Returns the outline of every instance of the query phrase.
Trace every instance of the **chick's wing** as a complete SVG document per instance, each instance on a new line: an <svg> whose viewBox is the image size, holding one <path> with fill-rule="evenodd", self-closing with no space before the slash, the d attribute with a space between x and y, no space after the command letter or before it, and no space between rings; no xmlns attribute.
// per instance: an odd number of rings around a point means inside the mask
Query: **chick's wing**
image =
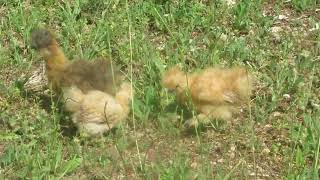
<svg viewBox="0 0 320 180"><path fill-rule="evenodd" d="M83 60L78 60L71 63L65 70L63 76L63 80L64 86L77 85L75 86L79 87L82 91L87 92L90 90L98 90L112 94L114 94L114 87L119 80L116 78L120 77L119 72L117 68L112 69L110 61L102 59L98 59L97 61L91 62Z"/></svg>
<svg viewBox="0 0 320 180"><path fill-rule="evenodd" d="M236 96L226 85L226 81L221 75L221 71L213 69L212 69L205 71L194 78L190 90L192 97L195 101L202 102L208 104L219 105L232 103L236 100Z"/></svg>

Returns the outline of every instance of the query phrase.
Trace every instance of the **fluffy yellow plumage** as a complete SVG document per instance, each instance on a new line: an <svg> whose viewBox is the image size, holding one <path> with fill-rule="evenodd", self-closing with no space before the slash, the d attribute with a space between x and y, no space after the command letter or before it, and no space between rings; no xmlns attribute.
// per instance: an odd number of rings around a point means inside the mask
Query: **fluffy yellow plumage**
<svg viewBox="0 0 320 180"><path fill-rule="evenodd" d="M162 81L163 85L168 89L176 92L179 100L183 103L187 102L190 99L199 113L198 116L188 121L187 123L192 126L198 123L197 119L204 122L211 118L215 118L227 120L232 119L232 114L236 112L240 107L245 105L248 101L250 97L252 89L252 76L243 68L237 67L228 69L216 68L208 68L196 73L188 74L184 73L178 66L174 66L165 72Z"/></svg>

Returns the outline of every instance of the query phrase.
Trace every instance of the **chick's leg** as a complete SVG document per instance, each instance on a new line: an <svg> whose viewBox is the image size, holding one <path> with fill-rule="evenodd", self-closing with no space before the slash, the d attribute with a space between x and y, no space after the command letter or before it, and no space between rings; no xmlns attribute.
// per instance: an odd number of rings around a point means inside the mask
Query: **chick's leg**
<svg viewBox="0 0 320 180"><path fill-rule="evenodd" d="M202 114L198 114L198 115L193 117L193 118L188 119L185 123L185 126L190 128L194 127L198 127L201 124L208 124L210 122L210 118L205 114L201 113Z"/></svg>
<svg viewBox="0 0 320 180"><path fill-rule="evenodd" d="M231 119L232 117L232 108L229 106L216 106L215 109L212 110L209 114L210 117L215 119L219 119L227 121Z"/></svg>
<svg viewBox="0 0 320 180"><path fill-rule="evenodd" d="M200 124L206 125L210 123L212 119L218 119L228 121L232 118L232 108L228 106L213 106L209 108L209 111L207 107L202 113L201 113L194 117L186 121L187 128L188 127L196 127Z"/></svg>

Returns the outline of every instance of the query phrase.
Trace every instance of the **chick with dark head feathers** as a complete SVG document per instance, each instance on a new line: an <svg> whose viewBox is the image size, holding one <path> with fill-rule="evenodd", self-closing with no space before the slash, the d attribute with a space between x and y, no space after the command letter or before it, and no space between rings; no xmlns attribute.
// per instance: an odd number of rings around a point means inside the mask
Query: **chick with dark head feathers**
<svg viewBox="0 0 320 180"><path fill-rule="evenodd" d="M31 46L41 54L45 61L46 67L46 72L50 86L57 92L62 94L63 101L65 102L65 110L71 113L73 122L81 129L83 129L91 135L94 135L102 133L110 129L116 124L127 117L130 109L129 106L133 93L130 85L124 82L118 91L117 87L121 80L120 71L117 67L113 67L111 61L101 58L94 61L78 60L69 61L64 54L57 42L53 33L45 29L39 29L32 32Z"/></svg>
<svg viewBox="0 0 320 180"><path fill-rule="evenodd" d="M58 44L54 35L52 32L46 29L37 29L32 32L31 46L37 50L44 59L46 64L46 72L48 79L50 87L59 93L61 87L77 86L81 91L86 92L90 90L98 90L106 92L114 95L115 88L118 84L121 77L119 73L119 68L111 66L111 61L101 58L95 61L79 60L75 60L70 62L65 56L63 52Z"/></svg>

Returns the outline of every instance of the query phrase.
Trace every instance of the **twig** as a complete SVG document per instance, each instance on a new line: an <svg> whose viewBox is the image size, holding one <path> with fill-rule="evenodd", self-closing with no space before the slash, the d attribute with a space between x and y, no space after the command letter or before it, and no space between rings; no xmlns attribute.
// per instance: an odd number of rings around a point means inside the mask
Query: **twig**
<svg viewBox="0 0 320 180"><path fill-rule="evenodd" d="M131 19L129 11L128 2L128 0L126 0L126 8L128 19L129 25L128 27L130 51L130 73L131 85L131 89L133 89L133 83L132 85L133 79L133 58L132 41L131 24ZM132 98L131 104L132 108L132 113L133 127L135 138L135 142L138 155L139 163L140 163L140 167L142 170L142 164L140 152L138 143L136 130L134 105L134 98ZM131 91L131 96L133 97L133 91Z"/></svg>

